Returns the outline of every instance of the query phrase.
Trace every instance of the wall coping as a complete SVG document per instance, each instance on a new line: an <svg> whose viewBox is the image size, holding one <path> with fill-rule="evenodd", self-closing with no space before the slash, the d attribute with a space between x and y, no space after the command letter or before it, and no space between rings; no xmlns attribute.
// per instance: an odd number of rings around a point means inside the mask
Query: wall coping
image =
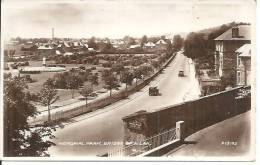
<svg viewBox="0 0 260 165"><path fill-rule="evenodd" d="M225 93L237 90L238 89L244 88L240 86L241 87L236 87L229 90L227 90L216 93L211 94L206 96L200 97L200 98L187 101L180 103L179 103L172 105L168 106L155 109L149 112L150 113L158 112L159 111L168 109L174 107L186 104L192 102L200 100L211 97L219 95Z"/></svg>
<svg viewBox="0 0 260 165"><path fill-rule="evenodd" d="M243 88L243 86L238 86L240 87L231 88L233 89L223 91L216 93L215 93L205 96L195 99L179 103L168 106L163 107L154 109L152 111L148 112L145 110L141 110L134 113L128 115L122 118L122 120L128 120L135 117L139 116L153 113L157 112L171 108L182 105L192 102L200 100L211 97L219 95L225 93L233 91L239 89Z"/></svg>

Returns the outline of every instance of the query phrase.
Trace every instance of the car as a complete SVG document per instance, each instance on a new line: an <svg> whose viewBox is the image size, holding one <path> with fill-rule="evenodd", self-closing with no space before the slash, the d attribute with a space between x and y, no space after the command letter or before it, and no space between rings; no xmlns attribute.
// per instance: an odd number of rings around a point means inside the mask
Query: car
<svg viewBox="0 0 260 165"><path fill-rule="evenodd" d="M184 71L179 71L178 76L180 77L184 77Z"/></svg>
<svg viewBox="0 0 260 165"><path fill-rule="evenodd" d="M99 96L98 95L97 93L93 92L88 96L95 97Z"/></svg>
<svg viewBox="0 0 260 165"><path fill-rule="evenodd" d="M149 96L158 96L159 94L159 89L156 87L149 87Z"/></svg>
<svg viewBox="0 0 260 165"><path fill-rule="evenodd" d="M83 66L78 67L82 70L86 70L86 68L87 67Z"/></svg>

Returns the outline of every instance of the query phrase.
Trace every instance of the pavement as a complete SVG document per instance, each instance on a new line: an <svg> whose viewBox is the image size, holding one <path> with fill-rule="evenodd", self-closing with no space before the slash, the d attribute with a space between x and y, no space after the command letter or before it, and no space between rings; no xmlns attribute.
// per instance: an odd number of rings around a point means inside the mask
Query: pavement
<svg viewBox="0 0 260 165"><path fill-rule="evenodd" d="M95 156L122 147L121 142L123 142L124 134L124 128L122 118L137 111L141 110L152 111L153 109L171 105L183 102L184 96L186 98L187 92L191 93L190 88L191 86L194 90L191 91L199 91L199 86L194 85L194 76L189 76L196 73L190 72L190 67L194 67L194 65L189 63L189 60L180 51L174 60L164 69L163 73L158 76L146 87L130 96L126 99L122 100L93 112L73 118L69 124L57 130L54 134L56 138L52 140L57 145L49 148L49 152L51 156L59 157L72 156ZM156 86L159 88L160 96L149 96L148 93L149 86ZM178 77L179 70L185 70L186 74L186 77ZM107 142L115 142L112 144ZM199 98L199 95L195 96Z"/></svg>
<svg viewBox="0 0 260 165"><path fill-rule="evenodd" d="M173 157L177 157L181 156L197 158L195 157L205 157L232 156L241 158L243 156L245 157L251 155L252 150L250 150L251 142L250 132L251 128L251 111L241 114L213 125L193 134L185 139L185 144L181 145L180 147L176 148L163 156Z"/></svg>

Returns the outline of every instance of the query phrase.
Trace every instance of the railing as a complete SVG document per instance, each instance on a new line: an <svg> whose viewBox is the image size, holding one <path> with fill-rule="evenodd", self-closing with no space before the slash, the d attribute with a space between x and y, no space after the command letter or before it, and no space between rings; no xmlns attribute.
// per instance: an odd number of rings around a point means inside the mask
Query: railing
<svg viewBox="0 0 260 165"><path fill-rule="evenodd" d="M124 147L120 149L114 150L108 153L108 157L125 156L136 156L153 149L167 143L176 139L176 129L174 128L169 130L168 130L157 135L144 140L139 142L129 142L129 144Z"/></svg>

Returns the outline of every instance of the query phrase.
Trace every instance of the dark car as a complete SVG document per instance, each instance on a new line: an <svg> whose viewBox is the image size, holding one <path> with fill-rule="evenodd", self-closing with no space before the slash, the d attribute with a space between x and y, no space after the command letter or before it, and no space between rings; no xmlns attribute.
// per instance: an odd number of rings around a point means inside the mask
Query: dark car
<svg viewBox="0 0 260 165"><path fill-rule="evenodd" d="M149 87L149 96L158 96L159 94L159 89L156 87Z"/></svg>
<svg viewBox="0 0 260 165"><path fill-rule="evenodd" d="M184 77L184 71L179 71L178 77L179 76L180 77Z"/></svg>

